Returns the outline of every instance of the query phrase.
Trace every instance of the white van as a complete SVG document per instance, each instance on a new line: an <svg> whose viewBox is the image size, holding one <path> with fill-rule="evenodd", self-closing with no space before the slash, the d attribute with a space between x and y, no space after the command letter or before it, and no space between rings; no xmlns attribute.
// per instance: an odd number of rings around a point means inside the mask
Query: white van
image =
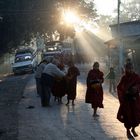
<svg viewBox="0 0 140 140"><path fill-rule="evenodd" d="M16 54L15 56L15 60L13 64L12 65L12 69L14 74L18 74L28 72L34 72L35 68L36 70L37 64L37 59L35 54L34 56L30 53L25 53L21 54Z"/></svg>
<svg viewBox="0 0 140 140"><path fill-rule="evenodd" d="M49 51L51 52L46 52L42 53L41 57L42 59L42 60L46 58L50 58L57 57L63 54L59 51Z"/></svg>

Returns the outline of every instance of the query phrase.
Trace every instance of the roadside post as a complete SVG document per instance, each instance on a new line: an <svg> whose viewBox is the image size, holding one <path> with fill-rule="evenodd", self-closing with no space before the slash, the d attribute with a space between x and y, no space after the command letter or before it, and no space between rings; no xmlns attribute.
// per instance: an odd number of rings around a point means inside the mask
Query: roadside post
<svg viewBox="0 0 140 140"><path fill-rule="evenodd" d="M37 35L36 39L37 53L37 62L39 63L41 60L41 53L44 48L45 48L45 45L43 36L40 36L38 32Z"/></svg>

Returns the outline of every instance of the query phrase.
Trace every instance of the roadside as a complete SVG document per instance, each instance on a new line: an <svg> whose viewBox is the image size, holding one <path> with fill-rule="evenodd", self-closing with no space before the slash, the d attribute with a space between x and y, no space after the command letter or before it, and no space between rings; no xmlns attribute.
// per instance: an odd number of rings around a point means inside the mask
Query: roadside
<svg viewBox="0 0 140 140"><path fill-rule="evenodd" d="M0 77L0 113L0 140L15 140L17 139L18 131L18 113L17 111L19 102L22 97L24 89L27 83L32 76L33 75L18 75L20 76L5 75Z"/></svg>

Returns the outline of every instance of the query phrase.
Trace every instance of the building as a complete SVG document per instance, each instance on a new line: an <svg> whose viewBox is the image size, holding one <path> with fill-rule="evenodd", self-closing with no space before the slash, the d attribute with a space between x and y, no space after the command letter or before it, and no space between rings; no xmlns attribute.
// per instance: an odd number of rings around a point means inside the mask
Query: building
<svg viewBox="0 0 140 140"><path fill-rule="evenodd" d="M119 66L118 68L120 69L124 64L127 57L131 58L133 63L134 63L134 67L136 71L140 73L140 21L131 21L133 22L129 22L121 23L119 25L119 32L118 29L118 24L110 25L112 36L114 38L104 43L107 45L108 49L108 53L109 65L114 65L114 64Z"/></svg>

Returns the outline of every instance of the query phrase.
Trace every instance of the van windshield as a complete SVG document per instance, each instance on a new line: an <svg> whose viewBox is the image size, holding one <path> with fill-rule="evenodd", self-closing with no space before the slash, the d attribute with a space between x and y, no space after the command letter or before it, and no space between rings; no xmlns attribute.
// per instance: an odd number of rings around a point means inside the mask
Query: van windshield
<svg viewBox="0 0 140 140"><path fill-rule="evenodd" d="M20 62L32 60L32 56L28 55L24 55L22 56L18 56L15 58L15 62Z"/></svg>

